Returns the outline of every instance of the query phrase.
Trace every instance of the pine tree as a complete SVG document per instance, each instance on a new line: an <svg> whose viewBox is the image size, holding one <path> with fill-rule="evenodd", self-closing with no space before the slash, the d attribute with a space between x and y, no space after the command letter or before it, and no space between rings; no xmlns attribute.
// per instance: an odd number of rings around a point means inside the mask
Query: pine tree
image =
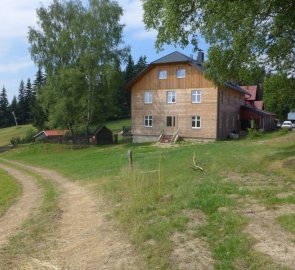
<svg viewBox="0 0 295 270"><path fill-rule="evenodd" d="M25 121L28 122L26 123L31 122L32 117L31 108L32 104L33 104L36 97L33 91L32 85L30 79L28 79L27 82L25 90L25 113L26 116Z"/></svg>
<svg viewBox="0 0 295 270"><path fill-rule="evenodd" d="M131 96L130 92L127 88L127 84L135 77L135 67L133 59L131 55L129 55L128 58L126 67L123 76L124 81L124 85L120 88L119 88L118 92L119 114L119 118L125 118L130 117L131 111Z"/></svg>
<svg viewBox="0 0 295 270"><path fill-rule="evenodd" d="M3 86L2 90L0 94L0 127L5 127L9 126L10 122L10 118L9 114L8 105L9 105L6 91L5 87Z"/></svg>
<svg viewBox="0 0 295 270"><path fill-rule="evenodd" d="M45 85L46 80L44 74L43 74L41 69L38 69L37 74L36 72L36 77L33 83L33 89L32 89L34 97L31 104L30 103L30 108L32 116L32 122L35 127L40 130L41 130L45 129L47 120L47 114L42 107L40 100L41 92L42 92Z"/></svg>
<svg viewBox="0 0 295 270"><path fill-rule="evenodd" d="M147 61L147 57L145 56L140 56L140 57L136 65L135 66L135 74L136 76L145 69L148 65Z"/></svg>
<svg viewBox="0 0 295 270"><path fill-rule="evenodd" d="M25 123L26 115L26 107L25 90L25 86L23 81L22 79L19 87L18 102L18 106L17 113L19 121L19 124L23 124Z"/></svg>

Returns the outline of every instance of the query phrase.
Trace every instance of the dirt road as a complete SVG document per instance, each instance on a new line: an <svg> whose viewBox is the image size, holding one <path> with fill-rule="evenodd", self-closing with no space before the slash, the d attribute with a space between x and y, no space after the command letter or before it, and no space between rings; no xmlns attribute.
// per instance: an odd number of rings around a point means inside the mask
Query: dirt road
<svg viewBox="0 0 295 270"><path fill-rule="evenodd" d="M101 201L89 191L77 184L70 181L56 172L46 169L29 166L12 161L10 166L20 166L39 175L44 179L56 182L60 187L62 191L59 205L62 214L53 239L56 244L54 249L41 252L46 254L46 261L43 256L38 256L27 258L26 262L22 262L18 269L81 269L85 270L108 269L141 269L138 258L129 242L113 221L108 218L102 201ZM34 180L24 177L24 173L17 169L12 169L7 166L0 165L5 169L14 177L34 186ZM35 203L31 202L30 205L34 204L41 198L35 187L34 194L30 193L29 188L24 188L22 200L26 201L28 197L34 198ZM32 212L32 207L28 207L21 210L28 215ZM13 234L15 229L6 234Z"/></svg>

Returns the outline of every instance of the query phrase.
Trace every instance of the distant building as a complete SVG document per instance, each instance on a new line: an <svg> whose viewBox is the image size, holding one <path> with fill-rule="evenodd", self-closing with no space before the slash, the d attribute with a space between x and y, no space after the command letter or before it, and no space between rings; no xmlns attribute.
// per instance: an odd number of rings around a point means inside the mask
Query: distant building
<svg viewBox="0 0 295 270"><path fill-rule="evenodd" d="M46 142L57 143L62 143L63 139L63 135L64 136L70 131L66 130L44 130L33 136L34 140L36 141L40 141L42 140Z"/></svg>
<svg viewBox="0 0 295 270"><path fill-rule="evenodd" d="M256 85L249 85L247 86L241 86L241 88L248 92L245 96L245 105L241 107L241 128L245 130L246 129L251 127L251 123L255 123L255 128L265 131L269 131L275 129L277 125L276 124L277 120L275 114L268 112L264 111L264 104L263 100L257 100L257 96L258 86Z"/></svg>

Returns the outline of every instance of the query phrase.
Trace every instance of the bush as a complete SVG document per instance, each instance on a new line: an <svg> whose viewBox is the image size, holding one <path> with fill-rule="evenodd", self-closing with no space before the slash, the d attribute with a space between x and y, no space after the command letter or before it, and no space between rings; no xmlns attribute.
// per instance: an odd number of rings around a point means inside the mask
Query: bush
<svg viewBox="0 0 295 270"><path fill-rule="evenodd" d="M10 141L10 143L14 146L16 146L21 143L22 139L18 136L14 137L12 137Z"/></svg>
<svg viewBox="0 0 295 270"><path fill-rule="evenodd" d="M22 137L16 136L12 138L11 138L10 142L13 146L17 146L19 144L23 144L27 143L34 142L34 138L33 137L35 133L36 132L32 129L29 129L26 133L25 137Z"/></svg>
<svg viewBox="0 0 295 270"><path fill-rule="evenodd" d="M258 138L262 136L262 132L258 130L257 130L254 128L248 128L248 137L249 139L253 139Z"/></svg>

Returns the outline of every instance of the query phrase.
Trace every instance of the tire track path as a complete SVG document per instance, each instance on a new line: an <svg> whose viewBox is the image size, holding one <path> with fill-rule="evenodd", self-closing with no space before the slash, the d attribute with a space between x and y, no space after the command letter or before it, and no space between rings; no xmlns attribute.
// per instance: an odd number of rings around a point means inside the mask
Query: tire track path
<svg viewBox="0 0 295 270"><path fill-rule="evenodd" d="M60 186L62 190L61 198L59 207L62 211L62 216L56 232L54 238L56 245L53 249L48 251L48 258L46 261L35 258L31 258L23 265L21 269L67 269L76 270L116 269L120 270L127 269L140 269L138 259L132 247L123 233L119 231L115 223L107 218L104 209L103 201L92 194L92 193L76 183L70 181L56 172L51 170L31 166L16 162L10 163L20 166L40 175L45 179L57 182Z"/></svg>
<svg viewBox="0 0 295 270"><path fill-rule="evenodd" d="M26 173L2 164L0 164L0 169L5 171L12 176L21 183L22 187L22 193L20 197L16 203L12 205L2 217L0 217L0 247L8 243L11 236L15 235L19 231L21 226L24 222L40 204L42 195L41 196L41 191L38 187L34 178Z"/></svg>

